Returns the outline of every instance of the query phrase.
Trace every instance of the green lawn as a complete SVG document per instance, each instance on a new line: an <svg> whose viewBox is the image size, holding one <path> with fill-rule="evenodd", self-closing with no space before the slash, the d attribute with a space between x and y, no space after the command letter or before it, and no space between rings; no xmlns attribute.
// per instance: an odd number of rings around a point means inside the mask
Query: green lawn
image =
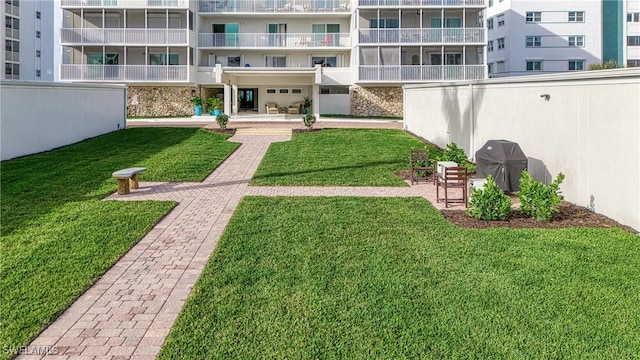
<svg viewBox="0 0 640 360"><path fill-rule="evenodd" d="M133 166L145 166L149 170L140 176L143 181L200 181L239 146L225 141L228 136L195 129L158 129L133 129L116 132L48 152L2 162L0 166L1 180L1 224L0 303L1 323L0 346L13 347L25 345L64 310L154 226L175 204L168 202L121 202L100 200L116 190L116 180L111 178L112 171ZM2 352L0 358L7 358L9 354Z"/></svg>
<svg viewBox="0 0 640 360"><path fill-rule="evenodd" d="M442 358L512 359L568 358L573 359L619 359L637 357L640 352L640 245L638 236L615 229L513 230L464 230L449 223L426 200L418 198L278 198L248 197L242 201L187 302L162 351L160 359L347 358L351 359Z"/></svg>
<svg viewBox="0 0 640 360"><path fill-rule="evenodd" d="M403 180L394 174L394 170L409 169L409 153L412 148L425 148L425 144L416 138L402 131L382 129L367 130L363 129L326 129L318 132L300 133L293 135L292 141L272 144L251 181L251 185L310 186L406 186Z"/></svg>

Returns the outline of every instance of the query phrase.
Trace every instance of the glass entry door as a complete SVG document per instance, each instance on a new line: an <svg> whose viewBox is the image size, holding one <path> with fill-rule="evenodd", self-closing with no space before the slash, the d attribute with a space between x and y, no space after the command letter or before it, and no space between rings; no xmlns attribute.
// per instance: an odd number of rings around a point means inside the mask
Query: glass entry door
<svg viewBox="0 0 640 360"><path fill-rule="evenodd" d="M238 93L239 111L258 111L257 101L257 97L258 89L252 88L249 89L245 88L239 88Z"/></svg>

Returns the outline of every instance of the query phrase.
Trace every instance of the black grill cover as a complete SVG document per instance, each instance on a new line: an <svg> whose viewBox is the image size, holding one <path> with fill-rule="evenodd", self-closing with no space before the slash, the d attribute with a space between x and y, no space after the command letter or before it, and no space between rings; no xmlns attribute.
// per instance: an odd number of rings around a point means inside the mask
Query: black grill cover
<svg viewBox="0 0 640 360"><path fill-rule="evenodd" d="M527 158L517 143L505 140L489 140L486 144L475 153L475 157L477 169L476 173L480 177L486 177L491 174L498 186L503 190L509 192L515 192L520 190L519 180L523 170L527 170Z"/></svg>

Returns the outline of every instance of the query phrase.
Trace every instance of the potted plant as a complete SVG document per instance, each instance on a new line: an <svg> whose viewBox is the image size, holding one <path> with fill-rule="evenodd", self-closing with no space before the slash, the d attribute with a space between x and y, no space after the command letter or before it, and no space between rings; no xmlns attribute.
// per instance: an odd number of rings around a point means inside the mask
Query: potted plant
<svg viewBox="0 0 640 360"><path fill-rule="evenodd" d="M307 96L306 95L303 99L302 104L303 110L303 114L307 114L312 105L312 100Z"/></svg>
<svg viewBox="0 0 640 360"><path fill-rule="evenodd" d="M203 101L202 97L198 95L197 95L193 97L192 97L190 101L194 106L194 111L196 116L201 116L202 114L202 107L204 102Z"/></svg>
<svg viewBox="0 0 640 360"><path fill-rule="evenodd" d="M223 114L222 110L224 106L224 101L221 99L217 97L213 97L209 99L210 114L215 116Z"/></svg>

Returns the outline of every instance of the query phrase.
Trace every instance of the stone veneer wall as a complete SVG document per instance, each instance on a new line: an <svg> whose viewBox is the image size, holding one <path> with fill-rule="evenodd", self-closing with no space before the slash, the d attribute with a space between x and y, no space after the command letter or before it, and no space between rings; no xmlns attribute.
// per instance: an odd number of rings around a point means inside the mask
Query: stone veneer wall
<svg viewBox="0 0 640 360"><path fill-rule="evenodd" d="M350 111L352 115L371 116L390 116L403 117L403 94L402 87L368 87L352 86L350 93Z"/></svg>
<svg viewBox="0 0 640 360"><path fill-rule="evenodd" d="M184 86L128 86L127 93L127 117L136 116L140 117L149 116L157 117L162 116L179 116L186 115L190 116L194 114L193 106L190 102L192 95L192 91L200 92L198 87ZM134 107L131 103L132 97L137 95L138 105Z"/></svg>

